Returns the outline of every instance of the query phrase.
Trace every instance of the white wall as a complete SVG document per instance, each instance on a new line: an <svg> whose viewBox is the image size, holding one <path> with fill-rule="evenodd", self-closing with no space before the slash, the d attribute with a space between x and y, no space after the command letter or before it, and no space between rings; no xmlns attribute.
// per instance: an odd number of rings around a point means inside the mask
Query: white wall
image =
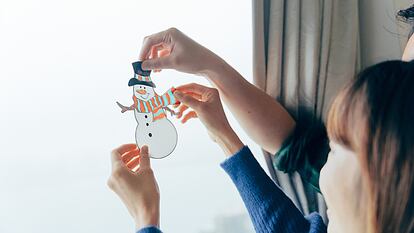
<svg viewBox="0 0 414 233"><path fill-rule="evenodd" d="M396 20L395 16L399 9L407 8L414 3L412 0L360 0L360 25L361 47L362 66L365 67L381 61L401 58L403 49L407 40L407 36L409 31L409 26Z"/></svg>

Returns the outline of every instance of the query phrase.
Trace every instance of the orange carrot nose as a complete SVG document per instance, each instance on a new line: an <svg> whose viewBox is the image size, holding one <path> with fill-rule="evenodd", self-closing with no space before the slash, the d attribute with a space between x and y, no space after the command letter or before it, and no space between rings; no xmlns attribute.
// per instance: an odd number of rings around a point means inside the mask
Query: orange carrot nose
<svg viewBox="0 0 414 233"><path fill-rule="evenodd" d="M145 94L147 93L146 90L140 89L141 90L137 90L137 93L142 94L140 95Z"/></svg>

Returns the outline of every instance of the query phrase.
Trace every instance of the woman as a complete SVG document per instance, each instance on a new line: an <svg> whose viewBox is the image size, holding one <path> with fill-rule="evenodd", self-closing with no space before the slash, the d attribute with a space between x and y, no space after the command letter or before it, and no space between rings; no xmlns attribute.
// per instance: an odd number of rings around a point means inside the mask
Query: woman
<svg viewBox="0 0 414 233"><path fill-rule="evenodd" d="M376 65L365 70L336 97L329 114L328 128L331 150L328 160L321 171L320 186L329 208L328 214L330 221L329 232L395 232L410 233L414 231L414 120L414 62L390 61ZM194 84L179 87L176 96L182 103L192 108L209 131L210 135L224 150L228 158L222 165L237 187L248 210L257 232L325 232L326 228L321 218L316 214L304 217L289 199L271 180L262 169L249 150L240 140L228 124L216 89ZM138 156L139 150L133 145L127 145L113 151L114 171L108 185L119 195L135 218L139 232L158 232L159 218L159 195L156 183L149 164L148 148L144 146L141 151L141 166L137 174L131 173L120 161L124 157Z"/></svg>
<svg viewBox="0 0 414 233"><path fill-rule="evenodd" d="M394 108L404 103L411 103L413 90L403 89L413 86L409 77L414 75L411 63L397 62L390 62L375 66L362 73L360 78L353 82L337 97L330 114L328 126L332 148L330 159L324 168L321 177L321 187L329 208L330 228L335 231L350 232L413 232L413 179L412 174L413 162L410 153L412 124L396 117L410 116L410 109ZM219 58L175 29L171 29L149 37L144 42L141 59L152 58L143 63L144 69L174 68L181 71L205 75L219 91L246 131L251 134L252 138L268 151L274 154L294 128L294 122L278 103L244 80L238 73ZM206 126L213 138L230 157L222 165L233 179L241 194L258 232L284 231L289 232L323 232L325 228L319 216L313 214L306 220L290 201L271 181L260 168L248 149L243 144L229 126L222 109L217 90L192 84L178 88L177 98L183 103L182 110L189 106L196 112L185 115L183 121L197 115ZM137 174L130 173L120 161L137 156L141 152L133 145L125 145L113 152L114 175L109 180L110 187L121 197L133 216L140 232L157 232L156 228L147 226L152 225L157 226L159 222L159 195L155 179L149 165L148 148L143 147L141 153L141 167ZM409 42L404 55L404 59L411 59L412 49ZM399 98L392 96L396 89L401 89ZM392 103L381 109L383 99ZM251 104L249 100L254 99L263 105ZM403 132L396 130L401 128L407 129ZM366 202L361 211L357 209ZM382 157L382 153L390 156ZM336 185L340 180L341 186ZM242 98L249 95L249 99Z"/></svg>

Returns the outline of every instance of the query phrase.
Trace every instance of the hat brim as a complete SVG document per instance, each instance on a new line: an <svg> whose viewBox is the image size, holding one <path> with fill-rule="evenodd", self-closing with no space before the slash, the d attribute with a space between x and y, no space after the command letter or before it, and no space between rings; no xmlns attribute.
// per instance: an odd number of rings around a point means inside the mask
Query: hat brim
<svg viewBox="0 0 414 233"><path fill-rule="evenodd" d="M135 78L131 78L128 83L128 86L141 85L149 86L154 88L157 86L152 82L141 81Z"/></svg>

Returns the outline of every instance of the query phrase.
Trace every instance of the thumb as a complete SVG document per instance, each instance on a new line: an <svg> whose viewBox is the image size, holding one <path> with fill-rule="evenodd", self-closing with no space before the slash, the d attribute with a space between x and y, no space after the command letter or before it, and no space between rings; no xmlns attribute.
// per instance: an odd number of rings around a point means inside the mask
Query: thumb
<svg viewBox="0 0 414 233"><path fill-rule="evenodd" d="M148 151L148 146L144 145L141 149L140 154L140 168L148 168L152 167L150 165L150 159Z"/></svg>
<svg viewBox="0 0 414 233"><path fill-rule="evenodd" d="M171 57L167 56L166 57L162 57L151 59L144 60L142 64L142 69L147 70L155 70L162 69L171 68Z"/></svg>
<svg viewBox="0 0 414 233"><path fill-rule="evenodd" d="M199 107L201 104L201 102L189 95L183 94L183 93L179 91L175 91L174 94L174 95L180 102L197 111Z"/></svg>
<svg viewBox="0 0 414 233"><path fill-rule="evenodd" d="M138 147L134 144L125 144L115 149L111 152L111 160L113 167L114 165L118 165L121 163L121 159L122 155L123 155L128 152L136 149Z"/></svg>

